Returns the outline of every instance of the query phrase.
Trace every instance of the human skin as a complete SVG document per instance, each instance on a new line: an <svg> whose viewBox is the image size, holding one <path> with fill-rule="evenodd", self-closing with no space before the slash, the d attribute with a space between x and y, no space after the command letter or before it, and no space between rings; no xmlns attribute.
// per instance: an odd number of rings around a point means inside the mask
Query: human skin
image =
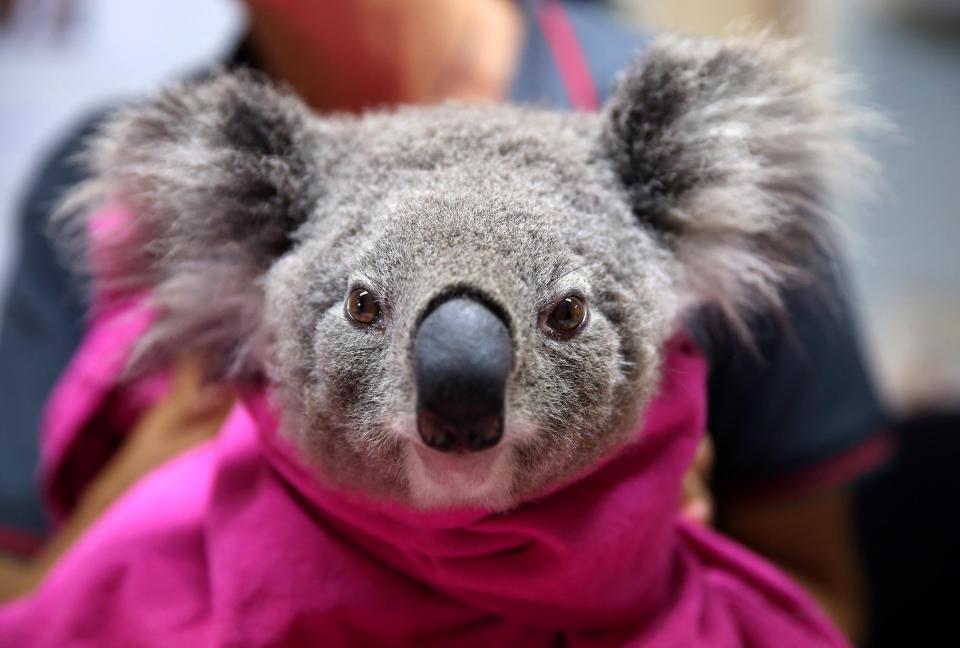
<svg viewBox="0 0 960 648"><path fill-rule="evenodd" d="M292 86L309 105L319 111L354 111L402 103L422 103L453 99L476 101L495 101L503 98L518 60L522 35L522 18L516 5L508 0L366 0L325 2L246 0L250 16L250 38L263 68L271 76Z"/></svg>

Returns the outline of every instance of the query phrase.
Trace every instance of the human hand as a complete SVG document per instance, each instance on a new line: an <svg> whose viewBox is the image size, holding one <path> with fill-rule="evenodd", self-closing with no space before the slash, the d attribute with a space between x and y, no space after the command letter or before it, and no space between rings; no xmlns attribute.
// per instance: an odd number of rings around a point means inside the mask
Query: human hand
<svg viewBox="0 0 960 648"><path fill-rule="evenodd" d="M710 488L710 480L714 458L713 442L706 434L699 445L693 461L685 474L682 484L681 514L687 519L709 526L713 522L714 512L714 501Z"/></svg>

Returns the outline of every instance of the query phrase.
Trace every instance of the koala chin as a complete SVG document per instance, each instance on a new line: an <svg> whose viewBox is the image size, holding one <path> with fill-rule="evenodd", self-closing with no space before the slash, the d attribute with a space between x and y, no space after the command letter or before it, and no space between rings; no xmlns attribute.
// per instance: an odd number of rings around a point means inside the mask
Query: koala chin
<svg viewBox="0 0 960 648"><path fill-rule="evenodd" d="M804 280L829 251L831 223L825 192L846 185L866 165L848 137L877 119L847 106L840 77L806 60L798 46L757 37L705 40L670 37L658 40L622 74L612 97L601 112L571 114L528 107L451 104L374 112L360 116L312 114L298 99L249 72L226 74L166 89L151 101L120 111L95 139L88 158L94 178L66 203L67 221L79 225L105 201L121 201L133 212L132 232L97 252L112 259L96 276L98 289L149 292L158 316L131 363L132 373L167 363L175 352L205 356L212 380L268 387L282 418L281 429L321 479L338 487L422 509L470 507L504 510L582 472L636 436L638 420L658 384L663 345L698 308L715 308L740 332L753 310L777 308L784 285Z"/></svg>

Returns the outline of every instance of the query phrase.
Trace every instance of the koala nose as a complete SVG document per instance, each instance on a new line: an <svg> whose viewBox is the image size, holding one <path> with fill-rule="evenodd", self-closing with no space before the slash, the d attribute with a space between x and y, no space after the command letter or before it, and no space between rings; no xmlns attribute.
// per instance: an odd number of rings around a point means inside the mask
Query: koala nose
<svg viewBox="0 0 960 648"><path fill-rule="evenodd" d="M477 300L459 297L441 303L429 311L416 333L414 344L414 358L417 389L417 415L418 431L425 444L434 449L446 452L479 451L497 445L502 435L506 386L513 359L511 340L507 325L499 315Z"/></svg>

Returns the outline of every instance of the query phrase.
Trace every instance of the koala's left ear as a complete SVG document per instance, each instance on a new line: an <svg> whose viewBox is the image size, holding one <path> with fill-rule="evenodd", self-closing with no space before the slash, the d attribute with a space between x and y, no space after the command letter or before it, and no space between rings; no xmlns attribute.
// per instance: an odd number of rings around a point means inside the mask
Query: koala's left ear
<svg viewBox="0 0 960 648"><path fill-rule="evenodd" d="M104 126L89 147L87 159L93 178L69 197L62 209L68 230L84 229L86 254L94 266L96 287L105 291L149 290L158 311L157 321L140 346L135 363L151 365L168 360L174 352L192 351L205 355L212 374L223 378L256 372L262 310L261 276L292 244L295 233L313 211L323 187L320 169L331 148L324 133L327 123L311 118L305 106L294 96L278 90L253 73L233 73L168 88L149 101L119 111ZM128 222L108 236L94 236L99 223L89 221L106 202L123 205Z"/></svg>
<svg viewBox="0 0 960 648"><path fill-rule="evenodd" d="M759 304L778 305L782 284L797 278L812 265L814 255L825 252L829 236L828 191L857 177L852 172L870 168L849 138L851 130L880 122L870 112L854 110L839 99L843 79L828 67L811 64L798 43L779 42L763 37L720 39L668 37L659 39L621 78L615 94L606 107L601 146L627 191L638 220L657 234L679 260L684 274L682 294L687 306L708 302L718 305L742 330L744 313Z"/></svg>

